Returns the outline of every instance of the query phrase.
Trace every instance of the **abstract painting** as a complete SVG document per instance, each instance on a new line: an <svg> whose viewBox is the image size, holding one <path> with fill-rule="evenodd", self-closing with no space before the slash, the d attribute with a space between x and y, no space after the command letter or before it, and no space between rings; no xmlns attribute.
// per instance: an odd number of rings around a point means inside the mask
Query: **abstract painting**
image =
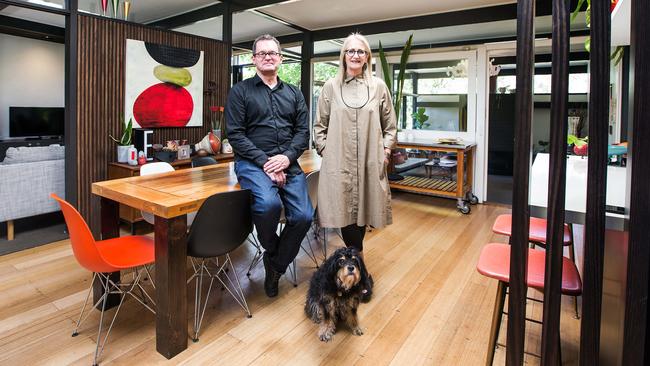
<svg viewBox="0 0 650 366"><path fill-rule="evenodd" d="M133 118L133 128L178 127L198 127L203 125L203 51L192 50L127 39L126 44L125 101L125 119Z"/></svg>

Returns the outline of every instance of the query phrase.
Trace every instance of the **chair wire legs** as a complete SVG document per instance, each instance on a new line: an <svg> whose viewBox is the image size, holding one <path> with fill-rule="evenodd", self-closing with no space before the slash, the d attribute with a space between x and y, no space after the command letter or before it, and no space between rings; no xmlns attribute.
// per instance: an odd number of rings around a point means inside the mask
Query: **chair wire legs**
<svg viewBox="0 0 650 366"><path fill-rule="evenodd" d="M116 283L110 279L109 274L98 273L94 273L86 298L74 330L72 334L73 337L78 335L78 330L82 322L86 320L91 313L90 310L84 318L84 313L93 288L95 281L100 281L102 288L102 295L93 306L96 309L101 301L101 311L98 329L95 354L94 356L93 365L97 365L97 360L103 351L120 309L127 295L131 296L151 312L155 314L155 310L148 303L155 307L155 302L140 284L142 273L137 267L133 273L133 281L129 283ZM109 326L102 340L102 333L104 317L108 297L113 294L120 294L120 300ZM137 295L133 292L137 288L141 295ZM148 269L144 267L145 272L148 274Z"/></svg>
<svg viewBox="0 0 650 366"><path fill-rule="evenodd" d="M262 260L263 253L262 248L256 237L254 232L248 236L246 240L250 242L255 248L256 251L252 259L246 274L249 278L251 274L251 270Z"/></svg>
<svg viewBox="0 0 650 366"><path fill-rule="evenodd" d="M192 338L194 342L198 342L198 336L207 307L210 295L215 279L219 281L222 286L245 312L249 318L252 316L244 295L237 273L232 263L230 256L226 253L225 260L221 263L215 258L211 260L202 259L194 267L195 272L190 279L196 280L195 291L194 318L194 333ZM203 277L210 277L210 281L206 295L202 301ZM210 268L211 261L215 266Z"/></svg>

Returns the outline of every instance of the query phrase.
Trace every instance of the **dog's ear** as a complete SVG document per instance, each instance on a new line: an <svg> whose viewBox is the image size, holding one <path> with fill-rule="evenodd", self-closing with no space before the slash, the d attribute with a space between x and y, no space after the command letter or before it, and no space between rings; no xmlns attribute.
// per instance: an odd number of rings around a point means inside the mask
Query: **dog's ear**
<svg viewBox="0 0 650 366"><path fill-rule="evenodd" d="M357 255L356 257L358 262L360 273L361 275L360 282L367 291L371 291L374 285L372 279L369 274L367 270L363 259L361 256Z"/></svg>
<svg viewBox="0 0 650 366"><path fill-rule="evenodd" d="M339 249L333 254L329 257L323 267L325 267L326 271L328 275L328 278L333 280L334 277L339 268L338 263L339 259L341 256L341 249Z"/></svg>

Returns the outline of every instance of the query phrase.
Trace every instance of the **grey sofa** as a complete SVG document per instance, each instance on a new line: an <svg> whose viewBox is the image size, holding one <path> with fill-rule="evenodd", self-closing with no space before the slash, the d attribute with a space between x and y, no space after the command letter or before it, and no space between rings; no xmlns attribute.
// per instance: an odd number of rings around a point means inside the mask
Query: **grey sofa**
<svg viewBox="0 0 650 366"><path fill-rule="evenodd" d="M0 222L7 222L8 239L13 241L13 220L56 211L60 209L56 202L49 196L52 192L64 198L65 187L64 146L52 145L40 147L12 147L7 150L5 159L0 164Z"/></svg>

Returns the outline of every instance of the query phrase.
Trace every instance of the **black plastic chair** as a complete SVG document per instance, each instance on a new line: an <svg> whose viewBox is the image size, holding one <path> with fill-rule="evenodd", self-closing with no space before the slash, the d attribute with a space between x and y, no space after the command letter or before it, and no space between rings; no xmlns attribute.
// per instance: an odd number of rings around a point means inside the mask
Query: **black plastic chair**
<svg viewBox="0 0 650 366"><path fill-rule="evenodd" d="M196 157L192 159L191 164L192 168L204 166L217 164L218 163L216 159L210 156L199 156L201 157Z"/></svg>
<svg viewBox="0 0 650 366"><path fill-rule="evenodd" d="M196 279L195 299L194 330L193 341L198 341L198 335L207 305L214 280L218 280L226 291L227 290L246 313L248 318L252 316L246 301L235 269L230 258L229 254L241 245L247 238L253 227L251 208L251 195L249 189L215 194L207 199L200 208L188 235L188 255L199 260L192 259L194 273L187 282ZM200 304L204 277L211 277L204 303ZM216 258L224 255L225 259L221 262Z"/></svg>

